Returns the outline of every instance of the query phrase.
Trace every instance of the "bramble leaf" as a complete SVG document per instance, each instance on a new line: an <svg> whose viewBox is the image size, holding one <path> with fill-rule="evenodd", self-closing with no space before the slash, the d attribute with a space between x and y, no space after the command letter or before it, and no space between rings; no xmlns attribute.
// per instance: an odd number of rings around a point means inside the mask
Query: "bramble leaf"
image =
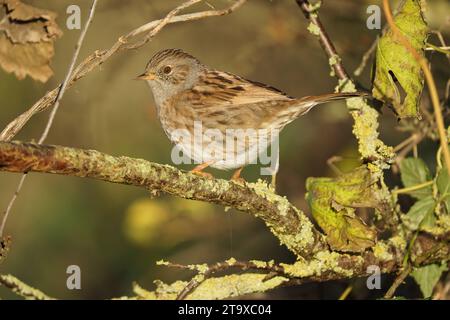
<svg viewBox="0 0 450 320"><path fill-rule="evenodd" d="M436 264L433 264L418 268L416 268L411 274L411 275L419 286L424 297L425 298L429 298L432 294L433 290L435 286L439 280L443 272L447 270L447 266L444 264L440 265Z"/></svg>
<svg viewBox="0 0 450 320"><path fill-rule="evenodd" d="M419 113L418 108L424 82L424 78L419 63L403 44L399 40L390 28L380 39L377 45L375 67L375 72L372 93L375 98L382 101L391 103L400 118L409 117L419 117ZM428 32L428 28L422 16L419 0L405 0L403 4L394 18L394 22L401 32L408 40L414 49L418 52L423 55L423 51Z"/></svg>
<svg viewBox="0 0 450 320"><path fill-rule="evenodd" d="M401 179L403 184L406 188L415 186L426 182L431 180L431 175L428 168L423 160L419 158L406 158L401 162L400 167ZM416 190L407 193L418 199L422 199L432 194L432 185Z"/></svg>
<svg viewBox="0 0 450 320"><path fill-rule="evenodd" d="M313 217L325 233L328 244L335 250L354 252L360 252L372 246L376 243L376 231L365 224L355 213L355 207L370 207L375 208L379 206L378 196L376 195L377 187L370 177L370 173L366 167L360 167L335 179L331 178L308 178L307 183L307 193L306 198L311 208Z"/></svg>
<svg viewBox="0 0 450 320"><path fill-rule="evenodd" d="M449 212L450 214L450 177L448 173L447 169L444 168L439 171L436 179L436 183L438 190L439 196L439 200L443 202L445 205L448 214Z"/></svg>
<svg viewBox="0 0 450 320"><path fill-rule="evenodd" d="M435 218L434 215L434 211L436 204L435 200L431 195L418 201L412 206L407 214L402 217L403 221L408 228L412 230L416 230L420 229L420 226L423 225L431 227L434 223Z"/></svg>

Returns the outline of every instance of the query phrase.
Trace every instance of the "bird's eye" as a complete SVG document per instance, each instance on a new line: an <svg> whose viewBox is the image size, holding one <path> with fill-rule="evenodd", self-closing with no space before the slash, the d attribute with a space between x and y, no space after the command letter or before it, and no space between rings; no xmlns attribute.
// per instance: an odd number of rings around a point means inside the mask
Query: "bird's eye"
<svg viewBox="0 0 450 320"><path fill-rule="evenodd" d="M167 75L171 73L172 69L170 66L165 66L163 69L163 73Z"/></svg>

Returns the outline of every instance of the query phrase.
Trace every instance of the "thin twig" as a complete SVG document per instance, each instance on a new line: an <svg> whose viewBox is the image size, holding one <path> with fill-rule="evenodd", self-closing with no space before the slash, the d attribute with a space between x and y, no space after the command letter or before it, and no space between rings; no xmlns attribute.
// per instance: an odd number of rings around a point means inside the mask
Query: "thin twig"
<svg viewBox="0 0 450 320"><path fill-rule="evenodd" d="M424 49L427 51L436 51L446 55L450 55L450 47L448 46L439 47L434 45L430 43L426 43L427 47Z"/></svg>
<svg viewBox="0 0 450 320"><path fill-rule="evenodd" d="M141 47L147 43L169 23L171 19L181 11L203 0L191 0L182 4L171 11L152 29L151 30L142 40L126 47L128 49L136 49L140 47Z"/></svg>
<svg viewBox="0 0 450 320"><path fill-rule="evenodd" d="M62 85L61 85L55 100L54 106L50 114L45 128L43 132L38 141L38 144L42 144L46 139L54 121L57 112L59 108L60 102L64 94L68 84L73 72L82 45L86 34L92 20L94 16L98 0L93 0L91 8L89 14L88 18L82 30L79 38L76 45L74 55L73 53L72 59ZM14 194L11 199L5 211L4 210L2 221L0 227L0 240L3 236L3 233L8 217L15 202L23 186L27 176L25 172L22 176Z"/></svg>
<svg viewBox="0 0 450 320"><path fill-rule="evenodd" d="M329 58L336 58L338 55L333 43L332 42L322 24L317 14L311 12L311 6L307 0L296 0L306 18L310 20L319 30L319 34L318 35L320 43ZM338 60L332 66L337 76L340 80L345 80L349 78L348 74L345 69L342 63Z"/></svg>
<svg viewBox="0 0 450 320"><path fill-rule="evenodd" d="M108 50L97 50L80 63L75 69L71 78L67 86L68 90L74 83L82 78L106 61L121 50L134 49L140 47L131 43L141 36L147 34L163 22L164 19L152 21L137 28L125 35L120 37ZM45 110L53 104L57 96L60 85L45 95L26 111L17 117L6 126L0 134L0 141L10 141L34 115ZM164 26L169 24L189 21L193 21L209 17L226 15L231 13L244 4L248 0L235 0L228 8L217 10L210 10L176 16L174 16L165 23ZM186 8L186 2L180 6ZM140 41L141 46L147 42ZM188 3L194 4L194 2L188 1Z"/></svg>
<svg viewBox="0 0 450 320"><path fill-rule="evenodd" d="M411 268L410 265L407 265L399 275L397 276L392 285L386 293L384 297L386 299L390 299L394 296L395 292L399 286L403 283L406 278L410 273L411 272Z"/></svg>
<svg viewBox="0 0 450 320"><path fill-rule="evenodd" d="M383 0L383 8L388 23L391 29L403 46L411 53L414 58L420 65L425 77L429 90L436 120L436 123L440 139L441 148L444 156L446 166L450 171L450 153L447 139L447 135L444 124L442 112L440 106L439 98L433 76L430 71L427 60L414 49L409 41L398 28L395 23L392 16L389 0Z"/></svg>
<svg viewBox="0 0 450 320"><path fill-rule="evenodd" d="M412 135L400 143L396 146L394 147L394 151L397 152L401 150L408 145L416 141L420 135L417 133L413 133Z"/></svg>
<svg viewBox="0 0 450 320"><path fill-rule="evenodd" d="M441 31L439 30L431 30L431 33L435 34L437 37L440 43L443 47L445 47L449 48L446 43ZM448 18L447 23L440 27L441 30L444 26L444 25L448 25L450 21ZM447 55L447 60L449 63L450 65L450 56Z"/></svg>
<svg viewBox="0 0 450 320"><path fill-rule="evenodd" d="M54 119L59 108L60 102L66 90L68 84L73 72L76 63L79 55L80 50L84 41L85 36L89 27L94 16L98 0L93 0L93 2L89 14L88 18L83 28L75 47L75 51L72 58L70 65L63 82L61 86L55 101L54 106L49 117L46 127L37 144L42 144L46 139L54 121Z"/></svg>
<svg viewBox="0 0 450 320"><path fill-rule="evenodd" d="M426 187L430 186L435 182L433 181L428 181L423 183L409 187L395 190L392 191L393 194L401 194L408 193L414 191L419 190Z"/></svg>
<svg viewBox="0 0 450 320"><path fill-rule="evenodd" d="M27 173L24 173L21 178L15 192L9 202L7 207L3 213L3 215L0 227L0 240L3 238L3 234L6 223L12 208L18 196L20 191L22 188L27 176Z"/></svg>
<svg viewBox="0 0 450 320"><path fill-rule="evenodd" d="M418 133L419 134L413 134L414 138L411 142L401 148L401 151L398 152L394 160L395 164L399 167L401 162L414 148L416 146L424 139L426 135Z"/></svg>
<svg viewBox="0 0 450 320"><path fill-rule="evenodd" d="M372 43L368 50L364 54L360 63L353 73L356 76L360 76L365 68L370 58L375 51L377 47L379 40L380 36L377 36L377 37ZM388 29L388 24L384 25L381 31L381 34L384 34Z"/></svg>
<svg viewBox="0 0 450 320"><path fill-rule="evenodd" d="M354 70L353 74L357 77L358 77L361 75L365 68L369 60L375 51L377 47L379 39L378 37L372 43L368 50L365 52L358 67Z"/></svg>
<svg viewBox="0 0 450 320"><path fill-rule="evenodd" d="M346 289L343 292L338 299L339 300L345 300L349 295L353 289L353 285L351 284L349 285L348 285Z"/></svg>

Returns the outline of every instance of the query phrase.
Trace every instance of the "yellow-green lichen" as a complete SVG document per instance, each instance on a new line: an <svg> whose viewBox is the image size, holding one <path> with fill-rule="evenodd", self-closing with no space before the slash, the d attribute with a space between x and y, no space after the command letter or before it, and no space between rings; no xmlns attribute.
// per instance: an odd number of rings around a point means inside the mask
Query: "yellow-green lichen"
<svg viewBox="0 0 450 320"><path fill-rule="evenodd" d="M302 215L300 223L301 227L297 234L278 234L278 237L284 245L285 244L289 248L306 248L314 243L314 239L313 226L309 219Z"/></svg>
<svg viewBox="0 0 450 320"><path fill-rule="evenodd" d="M350 277L354 274L352 270L342 268L339 264L339 261L342 255L336 252L326 251L320 251L309 261L301 259L293 264L281 264L287 274L294 277L304 278L314 276L321 276L325 272L331 272L342 275L346 277ZM356 266L352 266L353 269Z"/></svg>
<svg viewBox="0 0 450 320"><path fill-rule="evenodd" d="M200 274L204 274L205 272L209 270L209 266L206 264L195 264L193 265L188 265L188 267L189 269L198 271Z"/></svg>
<svg viewBox="0 0 450 320"><path fill-rule="evenodd" d="M269 202L277 205L277 210L281 216L286 216L288 211L291 207L291 205L287 198L279 195L275 193L274 189L264 180L258 179L256 183L249 183L248 186L259 196L269 201Z"/></svg>
<svg viewBox="0 0 450 320"><path fill-rule="evenodd" d="M274 264L274 260L271 260L267 262L258 260L251 260L250 263L254 264L257 268L261 268L272 267Z"/></svg>
<svg viewBox="0 0 450 320"><path fill-rule="evenodd" d="M450 230L450 215L446 214L444 215L440 215L437 221L437 225L441 227L446 230Z"/></svg>
<svg viewBox="0 0 450 320"><path fill-rule="evenodd" d="M162 259L156 262L156 265L161 266L168 266L169 264L169 262Z"/></svg>
<svg viewBox="0 0 450 320"><path fill-rule="evenodd" d="M156 299L156 295L154 292L146 290L147 289L142 288L139 284L135 283L133 283L133 292L139 298L147 300L152 300ZM123 300L123 297L122 298Z"/></svg>
<svg viewBox="0 0 450 320"><path fill-rule="evenodd" d="M394 156L393 148L386 146L379 138L378 125L378 112L366 103L363 98L352 98L347 100L347 106L354 120L353 133L357 139L359 147L358 148L360 153L363 158L369 158L378 160L382 161L377 163L377 165L381 166L382 162L390 161ZM340 89L344 92L356 92L356 88L353 82L347 79L345 80L340 80L336 89ZM387 167L383 167L384 170Z"/></svg>
<svg viewBox="0 0 450 320"><path fill-rule="evenodd" d="M259 274L247 273L249 274L237 275L231 275L218 278L211 278L202 283L192 294L188 296L188 299L197 299L201 300L208 299L223 299L233 297L241 296L245 294L260 292L264 292L279 286L289 279L279 276L266 280L266 274Z"/></svg>
<svg viewBox="0 0 450 320"><path fill-rule="evenodd" d="M287 234L283 232L284 227L278 225L275 227L266 221L266 223L273 233L280 239L281 243L292 249L304 249L314 243L314 239L313 226L310 220L299 210L291 205L287 198L276 194L272 188L265 181L258 179L257 183L248 183L249 187L258 195L272 203L276 204L279 215L284 217L288 214L289 210L293 210L300 221L298 223L300 227L298 232L294 234Z"/></svg>
<svg viewBox="0 0 450 320"><path fill-rule="evenodd" d="M308 6L308 11L311 15L312 14L316 15L316 13L320 8L322 4L322 1L318 1L315 3L311 3L313 4L309 3Z"/></svg>
<svg viewBox="0 0 450 320"><path fill-rule="evenodd" d="M307 28L308 31L312 34L316 36L319 36L320 34L320 28L317 26L318 25L312 22L310 22Z"/></svg>
<svg viewBox="0 0 450 320"><path fill-rule="evenodd" d="M407 245L407 243L405 239L401 234L397 234L389 239L389 242L401 252L405 250Z"/></svg>
<svg viewBox="0 0 450 320"><path fill-rule="evenodd" d="M331 68L330 75L332 77L336 76L335 75L335 73L334 66L338 63L341 61L340 57L336 54L329 58L329 64Z"/></svg>
<svg viewBox="0 0 450 320"><path fill-rule="evenodd" d="M382 261L389 261L393 259L393 256L391 252L389 252L389 247L386 243L382 242L378 242L373 248L373 250L375 257Z"/></svg>
<svg viewBox="0 0 450 320"><path fill-rule="evenodd" d="M238 261L234 258L232 257L225 261L225 263L226 263L231 266L232 266Z"/></svg>

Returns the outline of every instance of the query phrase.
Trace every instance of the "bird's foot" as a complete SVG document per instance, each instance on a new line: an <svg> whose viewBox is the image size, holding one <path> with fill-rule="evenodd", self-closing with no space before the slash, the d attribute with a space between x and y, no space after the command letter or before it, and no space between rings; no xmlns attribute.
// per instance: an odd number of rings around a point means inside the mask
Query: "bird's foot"
<svg viewBox="0 0 450 320"><path fill-rule="evenodd" d="M197 166L195 168L190 171L190 173L206 178L212 179L215 177L211 174L203 171L203 170L208 167L211 163L207 162L209 163L204 163Z"/></svg>
<svg viewBox="0 0 450 320"><path fill-rule="evenodd" d="M240 176L241 173L243 169L243 167L242 167L238 169L233 173L233 174L230 180L236 183L241 184L245 184L246 182L246 180Z"/></svg>

